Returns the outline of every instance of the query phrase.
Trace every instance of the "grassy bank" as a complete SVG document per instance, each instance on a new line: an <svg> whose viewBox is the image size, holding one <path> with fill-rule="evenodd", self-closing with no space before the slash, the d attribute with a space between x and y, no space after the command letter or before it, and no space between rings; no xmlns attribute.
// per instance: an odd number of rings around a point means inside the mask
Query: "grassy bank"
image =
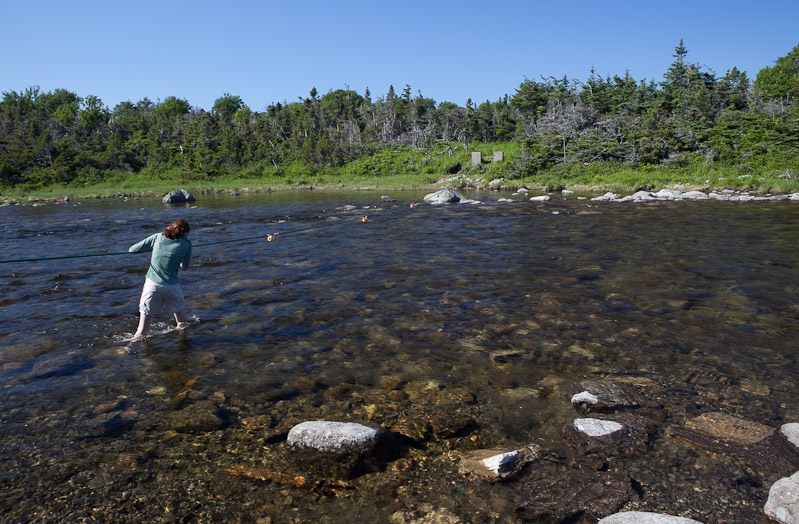
<svg viewBox="0 0 799 524"><path fill-rule="evenodd" d="M574 165L556 165L546 170L526 175L523 168L522 147L519 143L474 144L467 150L460 144L452 146L442 145L435 150L407 148L387 149L335 169L310 170L298 163L288 165L278 171L271 165L235 170L221 176L209 177L187 172L179 168L148 168L138 173L107 173L101 181L90 184L52 185L45 187L17 187L0 189L0 200L11 202L47 200L63 195L78 198L133 196L160 196L176 188L183 188L194 193L242 191L284 191L308 189L404 190L413 189L436 189L442 187L513 190L524 187L534 190L556 190L565 188L626 193L647 186L654 189L679 185L684 188L749 190L761 193L799 193L799 161L772 160L761 157L747 165L727 166L697 158L682 159L677 165L644 166L639 168L631 168L612 163L597 163ZM483 161L478 165L471 165L472 152L481 152ZM501 151L505 158L500 162L493 162L494 151Z"/></svg>

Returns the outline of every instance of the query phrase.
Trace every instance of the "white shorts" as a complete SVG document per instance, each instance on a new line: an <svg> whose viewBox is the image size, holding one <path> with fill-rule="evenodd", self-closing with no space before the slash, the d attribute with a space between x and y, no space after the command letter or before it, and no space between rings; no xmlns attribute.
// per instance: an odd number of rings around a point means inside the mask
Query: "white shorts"
<svg viewBox="0 0 799 524"><path fill-rule="evenodd" d="M184 309L184 296L181 288L179 284L159 284L146 277L139 305L139 311L144 314L148 315L165 313L169 314L173 314Z"/></svg>

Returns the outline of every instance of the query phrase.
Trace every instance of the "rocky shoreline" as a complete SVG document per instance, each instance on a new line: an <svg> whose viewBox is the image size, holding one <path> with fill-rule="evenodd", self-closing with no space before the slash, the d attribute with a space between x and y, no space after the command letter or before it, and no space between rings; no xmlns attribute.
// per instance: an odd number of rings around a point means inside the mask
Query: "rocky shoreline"
<svg viewBox="0 0 799 524"><path fill-rule="evenodd" d="M516 511L523 522L624 524L684 524L709 522L638 509L648 507L649 488L630 466L637 461L646 461L653 449L666 445L703 457L708 469L723 469L735 476L727 481L748 484L768 498L761 512L774 521L784 524L795 524L799 518L799 423L785 423L778 429L722 412L714 411L681 417L667 399L669 393L652 384L640 385L605 379L593 379L560 386L562 392L572 390L571 403L576 413L562 427L563 440L576 456L569 460L534 443L525 446L457 451L460 475L493 484L511 486L517 495ZM395 460L401 461L403 443L418 442L419 435L406 424L383 427L359 421L307 421L293 427L289 432L285 448L291 462L299 468L298 472L281 474L281 478L315 475L329 485L349 482L364 473L379 471ZM447 510L431 506L412 513L400 512L393 514L390 521L395 524L430 522L460 523L464 521ZM712 515L715 523L726 521L718 511L718 501L708 500L707 507L698 507L694 513ZM453 434L469 433L458 422Z"/></svg>

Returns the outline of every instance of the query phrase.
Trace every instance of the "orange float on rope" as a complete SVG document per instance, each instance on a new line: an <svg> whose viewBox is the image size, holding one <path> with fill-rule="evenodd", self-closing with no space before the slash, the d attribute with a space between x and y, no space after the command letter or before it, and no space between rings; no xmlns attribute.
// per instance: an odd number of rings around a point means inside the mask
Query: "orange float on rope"
<svg viewBox="0 0 799 524"><path fill-rule="evenodd" d="M267 235L267 240L268 242L272 242L276 240L277 233L273 234L271 234Z"/></svg>
<svg viewBox="0 0 799 524"><path fill-rule="evenodd" d="M365 216L361 218L361 220L363 223L367 223L368 221L368 216Z"/></svg>
<svg viewBox="0 0 799 524"><path fill-rule="evenodd" d="M412 209L413 208L415 208L415 203L411 203L409 207Z"/></svg>

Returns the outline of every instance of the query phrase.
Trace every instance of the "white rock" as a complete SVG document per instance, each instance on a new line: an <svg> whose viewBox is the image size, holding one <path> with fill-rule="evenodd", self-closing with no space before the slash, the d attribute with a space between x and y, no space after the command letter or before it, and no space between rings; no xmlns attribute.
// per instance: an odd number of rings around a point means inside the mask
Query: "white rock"
<svg viewBox="0 0 799 524"><path fill-rule="evenodd" d="M572 406L573 405L581 403L585 403L594 405L598 403L599 399L594 395L587 391L582 391L582 392L575 394L571 399Z"/></svg>
<svg viewBox="0 0 799 524"><path fill-rule="evenodd" d="M307 421L292 427L288 434L287 444L292 447L310 447L322 451L337 451L346 446L359 445L377 440L379 433L376 429L357 423L326 421Z"/></svg>
<svg viewBox="0 0 799 524"><path fill-rule="evenodd" d="M649 512L631 511L613 514L599 520L598 524L702 524L701 522L686 518L668 515Z"/></svg>
<svg viewBox="0 0 799 524"><path fill-rule="evenodd" d="M530 198L530 201L547 201L551 200L551 197L548 195L544 195L540 196L537 196Z"/></svg>
<svg viewBox="0 0 799 524"><path fill-rule="evenodd" d="M590 418L582 418L574 420L574 426L576 430L592 437L596 437L608 435L616 432L622 430L624 426L614 421Z"/></svg>
<svg viewBox="0 0 799 524"><path fill-rule="evenodd" d="M563 189L561 193L563 194L561 195L570 195L574 194L574 191L566 189Z"/></svg>
<svg viewBox="0 0 799 524"><path fill-rule="evenodd" d="M515 462L518 456L518 451L511 451L483 459L482 462L489 470L498 475L503 465Z"/></svg>
<svg viewBox="0 0 799 524"><path fill-rule="evenodd" d="M542 456L542 449L535 444L518 449L486 449L467 452L462 456L459 466L459 471L464 474L470 474L490 480L506 479L519 473L524 466L536 460Z"/></svg>
<svg viewBox="0 0 799 524"><path fill-rule="evenodd" d="M518 193L526 194L530 191L526 188L520 188L519 190L518 188Z"/></svg>
<svg viewBox="0 0 799 524"><path fill-rule="evenodd" d="M689 191L687 192L682 194L682 197L694 200L703 199L707 199L708 195L703 192L699 191Z"/></svg>
<svg viewBox="0 0 799 524"><path fill-rule="evenodd" d="M673 189L668 189L664 188L653 194L654 198L671 200L679 198L683 195L680 191Z"/></svg>
<svg viewBox="0 0 799 524"><path fill-rule="evenodd" d="M783 425L780 431L782 435L786 437L788 441L798 448L799 448L799 423L789 423Z"/></svg>
<svg viewBox="0 0 799 524"><path fill-rule="evenodd" d="M793 201L799 201L799 193L794 193L790 195L789 199Z"/></svg>
<svg viewBox="0 0 799 524"><path fill-rule="evenodd" d="M651 192L645 191L639 191L630 196L632 200L643 201L648 201L655 200L655 198Z"/></svg>
<svg viewBox="0 0 799 524"><path fill-rule="evenodd" d="M764 509L765 514L780 523L787 524L795 524L799 523L799 471L790 477L783 478L774 483L769 491L768 499Z"/></svg>
<svg viewBox="0 0 799 524"><path fill-rule="evenodd" d="M603 196L595 197L590 200L595 201L610 201L614 200L619 199L619 195L616 194L611 192L606 192Z"/></svg>

